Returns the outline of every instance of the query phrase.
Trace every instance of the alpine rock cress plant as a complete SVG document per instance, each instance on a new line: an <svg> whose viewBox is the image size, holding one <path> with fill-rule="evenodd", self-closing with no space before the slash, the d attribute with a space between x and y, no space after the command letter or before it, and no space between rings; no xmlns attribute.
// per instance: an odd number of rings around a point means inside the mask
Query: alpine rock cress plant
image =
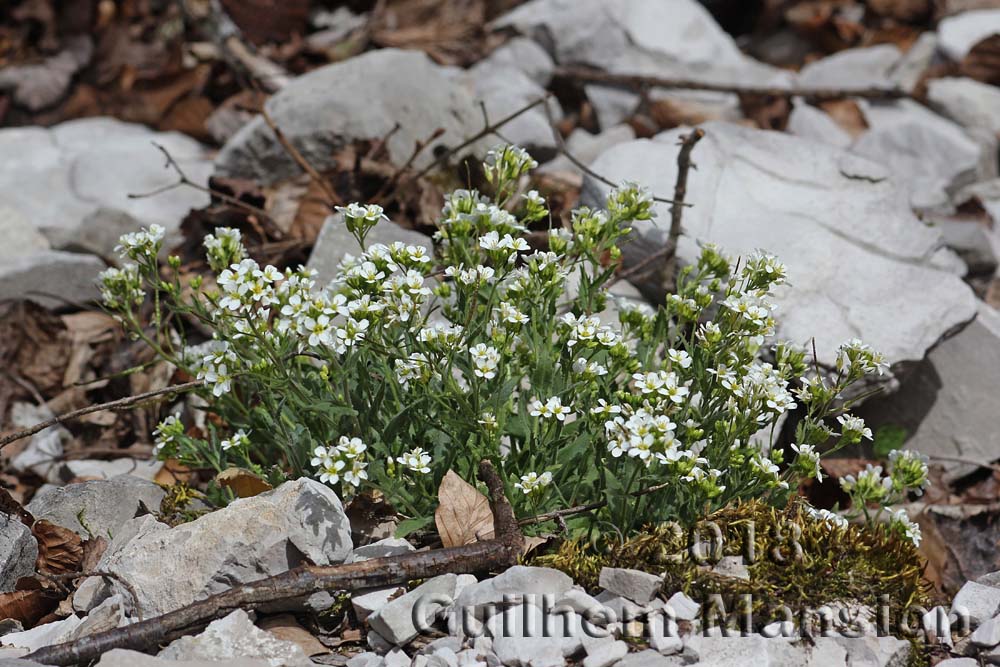
<svg viewBox="0 0 1000 667"><path fill-rule="evenodd" d="M845 412L841 395L848 386L885 367L881 356L857 340L841 345L835 370L825 374L808 364L804 350L773 339L775 323L769 297L785 278L785 266L761 251L736 263L715 246L704 244L697 262L680 271L677 290L655 309L616 303L606 292L620 261L619 240L654 217L652 197L636 184L625 184L609 193L603 209L578 208L566 226L551 228L541 251L528 245L526 227L551 219L544 199L535 190L519 195L522 179L537 163L521 148L503 145L489 152L483 165L492 194L460 189L447 196L437 227L434 257L421 247L401 243L365 245L369 230L387 220L380 206L352 204L338 210L360 251L345 258L331 284L319 285L310 269L261 266L247 255L237 229L220 228L203 240L213 277L182 287L173 256L162 273L157 261L164 233L158 226L123 236L119 248L124 263L101 274L103 301L133 335L144 340L159 356L203 380L204 409L219 418L207 421L207 438L191 437L177 415L167 417L154 431L158 455L203 468L246 467L275 480L311 474L346 497L366 489L378 489L404 517L403 533L432 521L438 483L449 468L474 484L478 460L489 457L507 481L509 497L520 516L603 501L601 510L568 520L572 530L629 530L670 519L689 523L735 500L758 498L784 504L803 479L821 477L820 455L871 436L863 421ZM842 482L854 500L852 511L873 519L889 503L926 484L926 464L918 455L895 454L887 473L873 467ZM801 405L804 412L789 459L771 443L778 418ZM189 346L184 323L194 319L213 333L207 344ZM891 525L902 535L919 540L919 532L904 515L892 514ZM846 519L836 513L815 511L834 530ZM147 325L138 313L148 298L153 312Z"/></svg>

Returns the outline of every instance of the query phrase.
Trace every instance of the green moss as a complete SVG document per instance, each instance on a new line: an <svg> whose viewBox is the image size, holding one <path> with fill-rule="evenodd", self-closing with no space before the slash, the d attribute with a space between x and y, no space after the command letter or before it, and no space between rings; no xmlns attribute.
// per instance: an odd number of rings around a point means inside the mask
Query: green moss
<svg viewBox="0 0 1000 667"><path fill-rule="evenodd" d="M924 563L912 543L882 529L851 525L846 528L834 528L807 515L800 501L780 510L757 500L725 507L687 531L675 525L652 526L625 541L612 536L595 545L571 541L563 543L557 552L533 558L532 564L557 568L569 574L578 583L594 591L602 567L623 567L664 574L664 592L668 595L680 590L701 603L718 594L729 613L739 609L750 594L755 630L774 620L777 608L784 605L796 613L838 603L867 606L888 613L890 633L907 610L918 606L931 607L931 585L923 579ZM749 574L749 581L712 573L711 564L723 556L742 555ZM721 549L707 559L694 558L688 545L712 536L715 525L722 538Z"/></svg>

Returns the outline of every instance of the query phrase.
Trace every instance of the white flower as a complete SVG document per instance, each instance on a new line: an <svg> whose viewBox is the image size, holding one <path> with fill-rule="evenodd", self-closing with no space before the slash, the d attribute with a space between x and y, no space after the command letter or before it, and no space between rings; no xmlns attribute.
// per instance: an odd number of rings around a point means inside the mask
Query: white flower
<svg viewBox="0 0 1000 667"><path fill-rule="evenodd" d="M480 343L469 349L473 363L475 375L485 379L493 379L496 375L497 370L500 357L499 353L495 348Z"/></svg>
<svg viewBox="0 0 1000 667"><path fill-rule="evenodd" d="M817 509L810 507L806 507L805 511L813 518L820 521L824 521L835 527L846 529L849 525L847 519L838 514L825 509Z"/></svg>
<svg viewBox="0 0 1000 667"><path fill-rule="evenodd" d="M565 406L563 405L560 397L555 396L548 399L546 403L546 409L549 414L554 417L560 422L564 421L567 416L573 414L569 406Z"/></svg>
<svg viewBox="0 0 1000 667"><path fill-rule="evenodd" d="M242 429L240 429L228 439L221 440L221 448L225 451L235 447L247 447L250 443L248 435L249 434Z"/></svg>
<svg viewBox="0 0 1000 667"><path fill-rule="evenodd" d="M685 351L680 351L673 349L668 349L667 355L671 362L678 365L683 369L687 369L691 366L693 361L690 355Z"/></svg>
<svg viewBox="0 0 1000 667"><path fill-rule="evenodd" d="M429 464L431 463L432 457L421 448L417 447L401 456L396 458L396 462L406 467L411 471L425 474L430 472Z"/></svg>
<svg viewBox="0 0 1000 667"><path fill-rule="evenodd" d="M547 471L539 475L534 471L520 477L520 482L514 484L515 488L519 489L526 495L539 492L550 484L551 484L553 477L551 472Z"/></svg>
<svg viewBox="0 0 1000 667"><path fill-rule="evenodd" d="M360 457L367 448L367 446L360 438L356 437L341 436L336 449L348 458L355 458Z"/></svg>
<svg viewBox="0 0 1000 667"><path fill-rule="evenodd" d="M922 539L921 529L917 523L911 521L905 509L899 509L891 514L889 518L890 526L900 531L902 535L913 542L914 546L919 546Z"/></svg>

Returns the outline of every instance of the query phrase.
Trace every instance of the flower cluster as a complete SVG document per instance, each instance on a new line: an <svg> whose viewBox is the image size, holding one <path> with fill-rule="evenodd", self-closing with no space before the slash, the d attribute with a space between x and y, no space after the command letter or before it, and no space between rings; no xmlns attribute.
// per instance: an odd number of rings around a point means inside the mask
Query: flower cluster
<svg viewBox="0 0 1000 667"><path fill-rule="evenodd" d="M776 258L758 250L737 262L709 243L679 274L676 291L656 307L620 303L609 297L608 285L620 267L619 241L657 214L650 192L630 182L611 191L602 208L579 207L562 223L552 219L544 195L524 187L535 160L517 146L491 149L483 166L488 192L465 188L445 196L433 249L400 243L364 245L368 232L387 218L378 205L349 204L335 217L359 242L357 254L346 255L331 283L320 285L310 269L262 265L243 247L239 230L220 227L203 242L213 275L187 286L159 274L156 260L164 234L157 228L123 237L121 250L128 263L102 276L106 305L163 357L206 382L200 395L217 418L204 421L207 434L187 434L177 417L168 417L155 431L158 453L198 466L243 466L276 475L312 474L347 495L369 488L381 492L415 530L431 522L436 505L435 489L449 469L474 482L480 460L487 458L503 473L514 508L522 515L601 501L599 511L567 519L569 529L581 531L609 522L624 531L671 517L690 522L732 501L756 497L783 504L803 478L822 478L820 454L872 437L864 422L848 413L839 399L850 384L885 369L883 358L856 340L840 347L834 370L817 375L802 349L775 340L774 290L786 281L786 269ZM926 485L926 466L919 456L900 452L889 461L887 474L875 467L843 481L858 508L886 504ZM796 408L804 412L789 452L773 446L778 419ZM201 322L212 331L212 340L194 349L172 326L184 320ZM148 294L154 306L151 336L134 313ZM838 527L841 517L817 510L816 518ZM185 318L162 317L161 307L185 313Z"/></svg>

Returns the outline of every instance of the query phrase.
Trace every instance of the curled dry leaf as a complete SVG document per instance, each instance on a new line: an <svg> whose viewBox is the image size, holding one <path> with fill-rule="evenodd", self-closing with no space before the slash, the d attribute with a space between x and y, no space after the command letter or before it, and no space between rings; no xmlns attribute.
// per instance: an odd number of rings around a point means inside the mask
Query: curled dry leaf
<svg viewBox="0 0 1000 667"><path fill-rule="evenodd" d="M17 590L5 593L0 593L0 619L13 619L19 621L24 628L29 628L35 625L38 621L52 612L59 604L59 597L51 591L40 588L36 588L28 590Z"/></svg>
<svg viewBox="0 0 1000 667"><path fill-rule="evenodd" d="M312 656L331 653L328 649L311 633L295 620L294 616L287 614L282 614L277 616L267 618L258 623L259 627L281 639L292 642L300 646L307 656Z"/></svg>
<svg viewBox="0 0 1000 667"><path fill-rule="evenodd" d="M82 540L76 533L66 528L54 524L46 520L38 520L32 527L32 532L38 543L38 556L36 562L36 569L41 573L58 575L78 572L84 555Z"/></svg>
<svg viewBox="0 0 1000 667"><path fill-rule="evenodd" d="M482 540L492 539L494 535L494 520L487 497L450 469L442 479L438 492L439 506L435 512L435 522L444 547L460 546Z"/></svg>
<svg viewBox="0 0 1000 667"><path fill-rule="evenodd" d="M232 467L223 471L216 476L216 481L219 485L230 489L240 498L251 497L272 489L272 485L251 471L236 467Z"/></svg>

